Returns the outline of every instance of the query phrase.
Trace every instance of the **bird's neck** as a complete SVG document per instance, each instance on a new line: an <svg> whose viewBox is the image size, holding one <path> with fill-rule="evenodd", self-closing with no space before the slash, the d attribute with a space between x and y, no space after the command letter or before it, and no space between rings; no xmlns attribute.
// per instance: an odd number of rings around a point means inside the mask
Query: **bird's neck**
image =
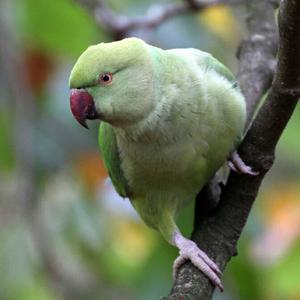
<svg viewBox="0 0 300 300"><path fill-rule="evenodd" d="M167 51L151 46L150 49L155 72L155 90L153 94L153 98L154 108L147 117L132 125L116 128L116 132L120 137L134 142L151 143L159 140L159 142L163 141L167 144L175 140L179 132L175 129L181 126L181 122L186 122L187 116L186 116L188 100L186 96L190 91L188 91L189 87L188 85L183 84L181 77L177 74L174 74L170 71L184 70L186 66L186 62L181 58ZM192 106L197 105L193 98Z"/></svg>
<svg viewBox="0 0 300 300"><path fill-rule="evenodd" d="M123 139L131 140L131 142L144 143L152 143L156 140L159 139L165 128L165 122L169 115L169 105L164 104L163 98L158 105L156 105L155 109L145 118L134 124L127 126L115 128L115 133Z"/></svg>
<svg viewBox="0 0 300 300"><path fill-rule="evenodd" d="M151 53L152 62L153 66L155 79L155 90L152 96L153 97L154 109L144 118L133 124L116 128L115 129L116 134L122 138L130 140L132 142L153 142L161 133L162 128L163 128L162 124L168 117L170 113L169 108L171 107L172 103L171 99L167 99L167 94L165 90L167 84L164 79L165 67L165 54L163 50L149 45L149 50Z"/></svg>

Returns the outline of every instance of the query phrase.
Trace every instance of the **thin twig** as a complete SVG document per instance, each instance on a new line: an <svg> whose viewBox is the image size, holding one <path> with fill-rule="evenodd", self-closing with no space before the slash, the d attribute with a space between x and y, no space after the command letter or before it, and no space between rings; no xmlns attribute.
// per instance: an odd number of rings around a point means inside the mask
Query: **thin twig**
<svg viewBox="0 0 300 300"><path fill-rule="evenodd" d="M91 0L76 0L81 4L90 10L95 15L96 21L115 37L117 39L121 39L130 35L130 32L134 30L149 29L154 29L162 23L176 16L182 15L193 12L197 12L206 8L222 4L241 4L243 0L187 0L183 2L176 3L163 6L159 5L154 5L150 7L144 16L138 16L130 18L122 15L115 14L106 4L104 0L93 1Z"/></svg>

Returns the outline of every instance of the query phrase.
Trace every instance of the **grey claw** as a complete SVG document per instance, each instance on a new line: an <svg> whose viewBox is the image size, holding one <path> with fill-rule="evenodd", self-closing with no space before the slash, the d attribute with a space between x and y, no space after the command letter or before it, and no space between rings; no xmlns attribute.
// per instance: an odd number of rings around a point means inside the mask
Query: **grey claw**
<svg viewBox="0 0 300 300"><path fill-rule="evenodd" d="M185 238L177 233L176 239L176 245L180 251L180 255L175 259L173 266L173 275L174 279L175 279L181 266L188 260L190 260L194 266L204 273L212 283L216 286L222 291L224 290L223 286L219 277L222 273L217 265L208 257L206 253L199 248L194 242Z"/></svg>
<svg viewBox="0 0 300 300"><path fill-rule="evenodd" d="M259 175L259 172L253 171L251 167L246 165L237 152L238 151L234 151L231 155L229 160L228 163L229 168L235 172L248 175L255 176Z"/></svg>

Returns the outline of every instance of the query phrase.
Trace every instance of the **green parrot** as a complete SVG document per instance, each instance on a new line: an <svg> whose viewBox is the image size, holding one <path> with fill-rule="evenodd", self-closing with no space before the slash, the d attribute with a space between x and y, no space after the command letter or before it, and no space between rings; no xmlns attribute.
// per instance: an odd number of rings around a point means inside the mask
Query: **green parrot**
<svg viewBox="0 0 300 300"><path fill-rule="evenodd" d="M179 249L179 255L173 265L173 275L176 276L180 267L185 261L189 260L210 279L213 284L224 290L220 278L221 272L216 264L192 241L182 235L175 222L175 217L184 205L193 200L201 189L212 177L231 155L229 166L236 171L253 175L257 174L246 166L234 150L242 138L246 118L245 100L231 72L210 54L194 49L177 49L165 50L152 46L137 38L129 38L119 41L91 46L80 56L71 73L69 83L71 90L70 101L71 111L79 123L86 127L86 119L100 119L99 144L104 162L116 191L123 197L128 197L136 210L147 225L159 231L168 242Z"/></svg>

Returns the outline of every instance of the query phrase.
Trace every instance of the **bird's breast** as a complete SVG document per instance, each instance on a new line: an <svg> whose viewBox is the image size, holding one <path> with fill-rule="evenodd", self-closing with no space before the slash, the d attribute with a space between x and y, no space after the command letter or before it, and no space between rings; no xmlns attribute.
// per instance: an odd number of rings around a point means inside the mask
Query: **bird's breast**
<svg viewBox="0 0 300 300"><path fill-rule="evenodd" d="M199 187L205 176L206 162L205 158L201 152L201 148L195 147L194 143L185 139L163 146L154 142L146 144L132 143L128 141L118 140L123 171L134 194L142 195L152 191L171 193L183 191L188 194L194 195L195 191L199 191Z"/></svg>

